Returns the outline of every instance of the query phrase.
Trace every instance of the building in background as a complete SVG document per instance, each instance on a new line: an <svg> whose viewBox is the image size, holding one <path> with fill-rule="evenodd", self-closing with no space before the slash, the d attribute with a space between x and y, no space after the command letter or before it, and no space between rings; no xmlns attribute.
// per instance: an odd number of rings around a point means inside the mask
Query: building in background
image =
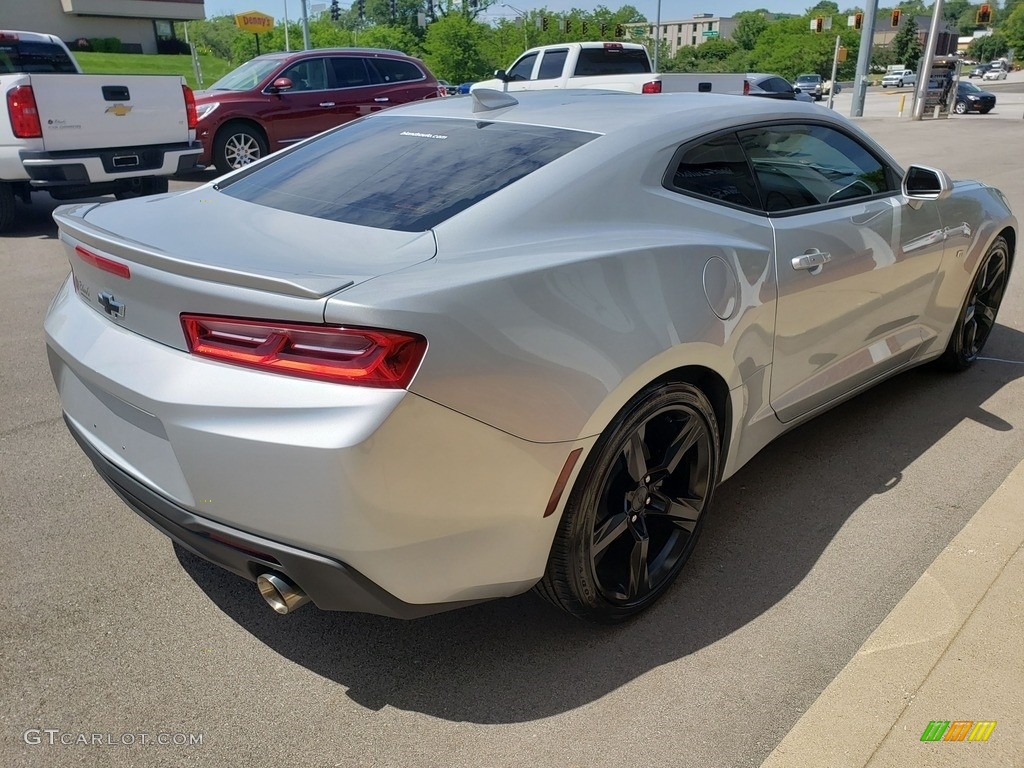
<svg viewBox="0 0 1024 768"><path fill-rule="evenodd" d="M722 38L729 39L737 27L738 20L730 17L722 17L709 13L703 13L687 19L667 21L662 21L660 37L668 46L670 56L674 56L679 49L686 46L698 46L710 39ZM655 40L655 24L626 24L631 40Z"/></svg>
<svg viewBox="0 0 1024 768"><path fill-rule="evenodd" d="M0 0L0 22L3 28L54 34L66 42L73 51L76 47L75 41L82 39L119 38L124 52L156 53L164 50L177 52L173 22L201 19L205 18L204 0Z"/></svg>

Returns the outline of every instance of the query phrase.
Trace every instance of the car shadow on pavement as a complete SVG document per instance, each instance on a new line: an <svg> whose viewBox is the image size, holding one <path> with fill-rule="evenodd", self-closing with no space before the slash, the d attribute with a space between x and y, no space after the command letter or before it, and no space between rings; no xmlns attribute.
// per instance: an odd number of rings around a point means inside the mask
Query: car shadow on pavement
<svg viewBox="0 0 1024 768"><path fill-rule="evenodd" d="M968 419L1000 434L1015 428L985 409L985 402L1024 373L1024 365L982 360L970 372L950 376L925 367L894 378L777 440L722 486L699 545L677 584L652 610L625 625L598 628L571 619L530 594L407 622L368 615L329 613L309 607L285 618L267 608L253 585L176 547L178 559L189 575L224 613L277 653L342 686L356 703L374 710L389 706L449 720L482 723L524 722L558 714L595 701L661 665L677 661L730 635L778 604L804 580L854 512L874 496L887 493L902 481L904 471L953 429ZM837 608L828 582L813 597L814 621L843 623L829 612L843 610L857 614L848 648L856 649L976 510L924 500L913 511L928 529L928 546L914 545L919 558L909 570L887 521L873 534L880 540L862 542L867 551L859 563L881 581L880 573L896 573L893 595L863 595L864 602ZM1024 334L1000 325L993 333L987 352L993 358L1024 360ZM916 524L886 508L884 517L909 541L919 541ZM882 537L888 537L890 548L873 561ZM715 685L711 673L701 676L702 684Z"/></svg>
<svg viewBox="0 0 1024 768"><path fill-rule="evenodd" d="M54 210L59 206L71 203L83 203L94 202L99 203L112 201L114 197L100 197L70 201L61 201L55 200L46 193L37 192L32 194L32 205L27 205L17 198L15 205L15 216L13 224L1 234L3 238L33 238L54 239L57 234L57 226L52 217Z"/></svg>

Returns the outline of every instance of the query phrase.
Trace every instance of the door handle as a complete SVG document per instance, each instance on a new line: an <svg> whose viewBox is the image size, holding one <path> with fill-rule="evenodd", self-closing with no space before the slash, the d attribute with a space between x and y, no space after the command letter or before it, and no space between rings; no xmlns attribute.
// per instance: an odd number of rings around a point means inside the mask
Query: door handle
<svg viewBox="0 0 1024 768"><path fill-rule="evenodd" d="M812 249L799 256L792 258L791 263L794 270L811 270L813 274L816 274L815 270L819 269L824 264L830 261L832 257L830 253L820 251L816 249Z"/></svg>
<svg viewBox="0 0 1024 768"><path fill-rule="evenodd" d="M389 98L387 97L377 97L373 100L377 103L384 103L389 102Z"/></svg>
<svg viewBox="0 0 1024 768"><path fill-rule="evenodd" d="M322 102L318 104L321 107L327 108L335 106L335 102Z"/></svg>

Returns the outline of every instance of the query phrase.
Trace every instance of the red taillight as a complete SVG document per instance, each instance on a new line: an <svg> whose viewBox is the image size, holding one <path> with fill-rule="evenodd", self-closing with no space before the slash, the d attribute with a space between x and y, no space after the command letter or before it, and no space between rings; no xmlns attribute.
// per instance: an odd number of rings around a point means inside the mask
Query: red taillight
<svg viewBox="0 0 1024 768"><path fill-rule="evenodd" d="M623 46L621 43L607 42L602 46L606 50L622 50Z"/></svg>
<svg viewBox="0 0 1024 768"><path fill-rule="evenodd" d="M234 318L181 314L181 320L189 350L193 354L229 363L287 375L355 385L382 388L404 388L409 385L426 351L427 343L423 336L402 332L365 328L335 327Z"/></svg>
<svg viewBox="0 0 1024 768"><path fill-rule="evenodd" d="M751 85L749 80L745 79L744 78L743 95L749 95Z"/></svg>
<svg viewBox="0 0 1024 768"><path fill-rule="evenodd" d="M182 85L182 87L186 108L188 129L196 129L198 121L195 99L193 92L187 85Z"/></svg>
<svg viewBox="0 0 1024 768"><path fill-rule="evenodd" d="M641 93L646 94L660 94L662 91L662 84L660 80L656 80L643 84Z"/></svg>
<svg viewBox="0 0 1024 768"><path fill-rule="evenodd" d="M22 85L7 91L7 103L10 120L15 138L40 138L42 134L41 125L32 87L28 85Z"/></svg>
<svg viewBox="0 0 1024 768"><path fill-rule="evenodd" d="M112 260L94 253L80 245L75 247L75 251L82 259L86 263L101 270L126 279L130 279L130 270L127 265Z"/></svg>

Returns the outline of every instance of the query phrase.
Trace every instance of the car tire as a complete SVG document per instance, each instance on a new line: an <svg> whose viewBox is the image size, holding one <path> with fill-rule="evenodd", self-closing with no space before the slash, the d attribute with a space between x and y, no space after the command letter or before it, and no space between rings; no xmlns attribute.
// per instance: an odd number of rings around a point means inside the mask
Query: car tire
<svg viewBox="0 0 1024 768"><path fill-rule="evenodd" d="M954 106L954 112L957 114L966 114L969 110L967 103L963 101L957 101Z"/></svg>
<svg viewBox="0 0 1024 768"><path fill-rule="evenodd" d="M633 398L600 437L577 476L555 536L545 575L534 589L544 598L577 618L607 624L621 622L649 607L667 591L694 549L719 477L720 445L717 420L709 400L699 389L682 382L654 384Z"/></svg>
<svg viewBox="0 0 1024 768"><path fill-rule="evenodd" d="M15 216L15 197L13 187L7 183L0 182L0 232L4 232L13 225Z"/></svg>
<svg viewBox="0 0 1024 768"><path fill-rule="evenodd" d="M217 133L213 147L213 161L218 170L224 173L243 167L265 156L268 151L267 143L260 130L250 124L242 122L231 122L222 127Z"/></svg>
<svg viewBox="0 0 1024 768"><path fill-rule="evenodd" d="M888 87L886 83L882 83L882 88L884 89Z"/></svg>
<svg viewBox="0 0 1024 768"><path fill-rule="evenodd" d="M1004 295L1012 263L1009 247L1005 238L998 236L983 259L970 284L955 326L943 355L938 360L940 367L950 371L965 371L977 360L994 326L1000 305Z"/></svg>
<svg viewBox="0 0 1024 768"><path fill-rule="evenodd" d="M166 193L169 189L169 180L165 177L145 177L137 180L138 183L131 188L120 191L115 193L115 198L119 200L131 199L139 197Z"/></svg>

